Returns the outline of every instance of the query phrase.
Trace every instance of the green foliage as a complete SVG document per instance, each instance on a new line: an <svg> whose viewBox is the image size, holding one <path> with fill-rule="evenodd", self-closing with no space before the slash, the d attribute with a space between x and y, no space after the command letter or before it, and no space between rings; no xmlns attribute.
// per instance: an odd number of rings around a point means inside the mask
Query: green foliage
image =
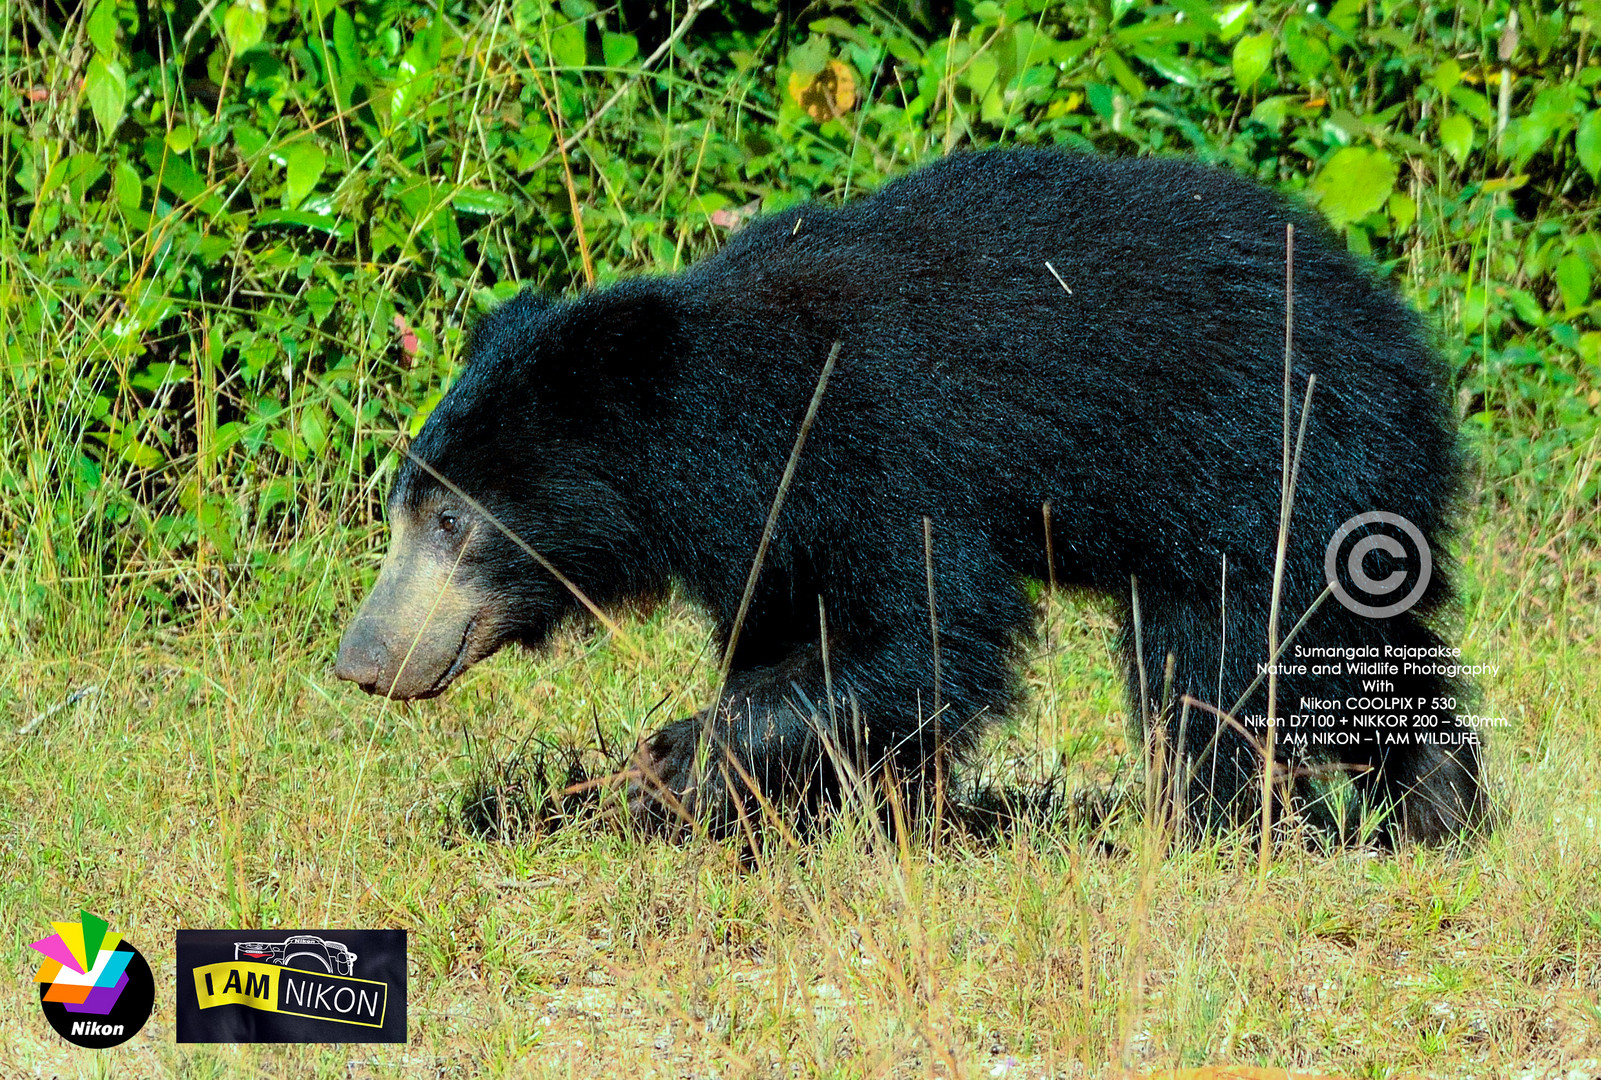
<svg viewBox="0 0 1601 1080"><path fill-rule="evenodd" d="M1349 146L1336 151L1310 183L1308 190L1333 226L1342 227L1362 220L1386 208L1388 201L1394 192L1397 175L1396 164L1384 150L1365 146Z"/></svg>
<svg viewBox="0 0 1601 1080"><path fill-rule="evenodd" d="M591 0L231 2L98 0L64 20L56 7L6 30L0 228L0 313L8 432L0 465L1 528L37 582L71 577L83 568L199 565L261 572L287 534L374 515L397 440L417 428L450 376L472 315L528 285L559 291L645 269L669 270L714 247L755 210L869 189L919 161L963 147L1007 143L1194 156L1303 194L1430 313L1460 374L1460 398L1495 488L1593 502L1601 377L1600 244L1592 231L1601 161L1601 69L1588 58L1601 3L1520 8L1515 32L1506 1L1410 2L1086 4L1020 0L959 5L957 23L925 37L870 5L768 30L691 30L662 55ZM159 611L182 609L204 586L158 573L140 595Z"/></svg>

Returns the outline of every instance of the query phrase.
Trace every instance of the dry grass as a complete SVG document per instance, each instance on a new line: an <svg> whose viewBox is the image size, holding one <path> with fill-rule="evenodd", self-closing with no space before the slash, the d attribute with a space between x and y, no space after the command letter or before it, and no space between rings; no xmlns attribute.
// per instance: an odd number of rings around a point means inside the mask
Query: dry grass
<svg viewBox="0 0 1601 1080"><path fill-rule="evenodd" d="M1347 1076L1561 1076L1601 1057L1601 728L1601 636L1595 555L1521 536L1487 514L1462 545L1469 594L1463 640L1472 658L1501 666L1483 685L1486 708L1512 721L1493 741L1488 771L1505 816L1495 834L1468 852L1279 851L1260 891L1252 844L1164 852L1131 813L1096 829L1025 825L994 840L902 841L847 820L797 850L775 840L749 861L732 845L643 841L593 818L503 843L476 840L459 813L464 794L500 763L531 760L538 746L626 745L643 726L685 713L711 692L706 629L674 605L629 625L648 662L606 640L567 636L549 655L496 658L439 701L399 707L357 695L331 680L335 618L354 598L356 570L343 560L285 557L269 594L180 633L99 631L87 616L34 628L29 651L0 668L6 736L0 773L1 924L14 976L0 986L0 1075L234 1075L1074 1076L1219 1062L1314 1067ZM177 1047L172 1043L173 930L180 926L400 926L411 932L411 1043L405 1047ZM1127 774L1122 697L1106 646L1111 624L1093 604L1050 601L1048 642L1030 667L1031 709L990 741L983 765L991 776L1065 775L1071 786L1103 790ZM26 942L80 904L107 915L151 959L160 992L152 1025L126 1047L96 1055L63 1046L34 1007ZM15 734L76 688L103 688Z"/></svg>

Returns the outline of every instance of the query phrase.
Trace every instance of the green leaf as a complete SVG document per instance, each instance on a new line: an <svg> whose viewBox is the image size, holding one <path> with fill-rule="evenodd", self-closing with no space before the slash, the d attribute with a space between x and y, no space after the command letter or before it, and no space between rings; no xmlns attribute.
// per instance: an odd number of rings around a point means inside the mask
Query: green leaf
<svg viewBox="0 0 1601 1080"><path fill-rule="evenodd" d="M1576 349L1582 359L1587 363L1594 366L1601 366L1601 332L1591 331L1581 335Z"/></svg>
<svg viewBox="0 0 1601 1080"><path fill-rule="evenodd" d="M98 54L89 61L85 77L85 92L95 119L104 135L110 136L122 119L127 99L126 75L121 64Z"/></svg>
<svg viewBox="0 0 1601 1080"><path fill-rule="evenodd" d="M703 216L709 216L717 211L730 205L728 197L720 192L708 192L697 196L692 200L690 205L697 214Z"/></svg>
<svg viewBox="0 0 1601 1080"><path fill-rule="evenodd" d="M992 54L982 53L967 62L967 69L962 74L962 81L977 96L983 96L996 81L997 75L1001 74L1001 65Z"/></svg>
<svg viewBox="0 0 1601 1080"><path fill-rule="evenodd" d="M1102 61L1107 71L1135 102L1141 101L1148 92L1148 87L1129 66L1125 60L1115 51L1108 49L1102 53Z"/></svg>
<svg viewBox="0 0 1601 1080"><path fill-rule="evenodd" d="M863 42L864 36L861 32L844 19L835 16L831 16L809 22L808 29L815 34L824 34L839 37L859 44Z"/></svg>
<svg viewBox="0 0 1601 1080"><path fill-rule="evenodd" d="M91 458L81 452L78 456L75 470L77 484L82 488L89 490L95 490L99 488L103 480L103 472L98 463Z"/></svg>
<svg viewBox="0 0 1601 1080"><path fill-rule="evenodd" d="M329 405L339 422L353 429L360 426L360 419L357 413L346 398L330 388L327 390Z"/></svg>
<svg viewBox="0 0 1601 1080"><path fill-rule="evenodd" d="M1509 289L1506 294L1519 318L1528 325L1539 328L1545 326L1548 320L1546 313L1531 293L1522 289Z"/></svg>
<svg viewBox="0 0 1601 1080"><path fill-rule="evenodd" d="M305 443L286 428L278 428L270 432L269 441L277 451L287 459L298 464L303 464L307 457L307 448Z"/></svg>
<svg viewBox="0 0 1601 1080"><path fill-rule="evenodd" d="M267 19L265 0L235 0L223 17L225 36L232 54L236 56L259 44L265 32Z"/></svg>
<svg viewBox="0 0 1601 1080"><path fill-rule="evenodd" d="M85 151L68 156L59 161L51 170L45 181L40 187L37 197L42 200L64 185L73 200L81 202L89 189L106 171L95 154Z"/></svg>
<svg viewBox="0 0 1601 1080"><path fill-rule="evenodd" d="M309 290L306 294L305 300L314 322L321 323L331 312L337 304L337 296L333 291L323 286L318 286Z"/></svg>
<svg viewBox="0 0 1601 1080"><path fill-rule="evenodd" d="M1252 110L1251 119L1266 126L1276 134L1282 132L1292 105L1296 104L1297 99L1290 95L1273 95L1260 100Z"/></svg>
<svg viewBox="0 0 1601 1080"><path fill-rule="evenodd" d="M571 22L555 29L550 35L550 48L553 60L558 67L573 69L585 67L587 63L587 50L585 45L584 24L575 22Z"/></svg>
<svg viewBox="0 0 1601 1080"><path fill-rule="evenodd" d="M819 74L827 64L830 57L830 43L824 38L814 36L791 50L786 60L792 72L808 80Z"/></svg>
<svg viewBox="0 0 1601 1080"><path fill-rule="evenodd" d="M1235 45L1232 55L1232 67L1235 84L1242 93L1247 91L1266 74L1272 62L1273 50L1273 36L1265 33L1242 37Z"/></svg>
<svg viewBox="0 0 1601 1080"><path fill-rule="evenodd" d="M282 198L285 209L294 210L315 187L323 172L326 162L326 155L318 145L308 140L292 143L283 151L287 174Z"/></svg>
<svg viewBox="0 0 1601 1080"><path fill-rule="evenodd" d="M982 97L994 85L1000 70L998 61L992 54L986 53L973 57L962 76L963 83L977 96Z"/></svg>
<svg viewBox="0 0 1601 1080"><path fill-rule="evenodd" d="M150 138L144 141L143 157L152 174L158 176L162 187L181 200L197 204L205 213L214 214L222 210L221 199L211 193L205 182L184 157L167 152L163 140Z"/></svg>
<svg viewBox="0 0 1601 1080"><path fill-rule="evenodd" d="M1311 182L1308 188L1334 226L1339 228L1365 217L1381 208L1391 194L1397 174L1396 166L1385 151L1359 147L1348 147L1334 154Z"/></svg>
<svg viewBox="0 0 1601 1080"><path fill-rule="evenodd" d="M1329 10L1327 18L1331 24L1343 31L1348 35L1354 30L1365 4L1365 0L1337 0Z"/></svg>
<svg viewBox="0 0 1601 1080"><path fill-rule="evenodd" d="M203 266L212 266L225 254L234 248L234 242L226 235L210 235L203 238L196 244L194 249L196 257Z"/></svg>
<svg viewBox="0 0 1601 1080"><path fill-rule="evenodd" d="M113 173L113 188L118 204L125 208L137 208L142 200L142 182L136 170L127 161L119 161Z"/></svg>
<svg viewBox="0 0 1601 1080"><path fill-rule="evenodd" d="M1454 59L1448 58L1437 66L1428 82L1443 95L1449 94L1461 81L1462 71L1460 64Z"/></svg>
<svg viewBox="0 0 1601 1080"><path fill-rule="evenodd" d="M203 456L208 466L216 466L216 462L221 461L245 433L245 426L238 421L227 421L226 424L219 424L211 436L211 444Z"/></svg>
<svg viewBox="0 0 1601 1080"><path fill-rule="evenodd" d="M1306 20L1295 18L1286 23L1283 32L1283 45L1286 54L1297 73L1304 80L1315 79L1330 63L1331 57L1329 49L1325 42L1308 31Z"/></svg>
<svg viewBox="0 0 1601 1080"><path fill-rule="evenodd" d="M1562 258L1556 267L1555 276L1565 306L1569 311L1584 307L1589 301L1592 284L1591 272L1586 261L1578 255L1569 253Z"/></svg>
<svg viewBox="0 0 1601 1080"><path fill-rule="evenodd" d="M1141 50L1136 53L1137 57L1166 79L1181 86L1194 88L1201 85L1202 79L1199 71L1193 63L1176 55L1149 50Z"/></svg>
<svg viewBox="0 0 1601 1080"><path fill-rule="evenodd" d="M1529 181L1529 173L1520 173L1487 179L1481 186L1481 191L1488 193L1510 192L1521 189Z"/></svg>
<svg viewBox="0 0 1601 1080"><path fill-rule="evenodd" d="M1507 127L1503 141L1516 168L1521 168L1541 149L1554 133L1556 126L1550 113L1534 112L1524 116L1512 118Z"/></svg>
<svg viewBox="0 0 1601 1080"><path fill-rule="evenodd" d="M1601 177L1601 109L1589 111L1580 123L1576 133L1576 149L1579 162L1594 179Z"/></svg>
<svg viewBox="0 0 1601 1080"><path fill-rule="evenodd" d="M441 399L443 392L435 389L425 400L408 422L407 426L408 434L414 439Z"/></svg>
<svg viewBox="0 0 1601 1080"><path fill-rule="evenodd" d="M131 432L131 426L109 433L95 433L95 437L102 439L108 448L117 454L121 460L139 469L158 469L167 459L161 449L139 441Z"/></svg>
<svg viewBox="0 0 1601 1080"><path fill-rule="evenodd" d="M1218 13L1217 18L1220 39L1226 42L1242 33L1249 24L1255 13L1255 4L1250 0L1228 6Z"/></svg>
<svg viewBox="0 0 1601 1080"><path fill-rule="evenodd" d="M232 131L234 142L241 156L248 162L266 149L268 144L268 138L263 132L251 125L242 123L235 125Z"/></svg>
<svg viewBox="0 0 1601 1080"><path fill-rule="evenodd" d="M312 452L320 455L326 446L329 428L327 415L324 409L315 403L302 407L300 419L300 435Z"/></svg>
<svg viewBox="0 0 1601 1080"><path fill-rule="evenodd" d="M1409 196L1399 191L1389 196L1387 203L1387 208L1394 225L1396 234L1404 233L1409 229L1416 218L1417 208L1416 202Z"/></svg>
<svg viewBox="0 0 1601 1080"><path fill-rule="evenodd" d="M391 118L397 121L407 117L414 102L427 99L433 87L435 70L439 61L441 41L441 23L436 20L425 27L416 36L400 62L398 84L391 97Z"/></svg>
<svg viewBox="0 0 1601 1080"><path fill-rule="evenodd" d="M633 35L605 32L602 38L602 51L606 65L612 67L626 67L640 52L637 38Z"/></svg>
<svg viewBox="0 0 1601 1080"><path fill-rule="evenodd" d="M66 176L66 162L63 158L53 165L34 193L35 198L42 201L59 188Z"/></svg>
<svg viewBox="0 0 1601 1080"><path fill-rule="evenodd" d="M354 24L350 16L342 6L335 10L332 25L332 39L341 74L347 81L361 75L364 69L357 47Z"/></svg>
<svg viewBox="0 0 1601 1080"><path fill-rule="evenodd" d="M507 196L498 192L464 188L456 193L452 201L456 208L465 212L484 215L496 215L508 212L512 209L512 200Z"/></svg>
<svg viewBox="0 0 1601 1080"><path fill-rule="evenodd" d="M87 152L80 152L67 159L69 166L66 182L68 191L74 201L82 203L86 199L89 189L105 174L105 167L96 156Z"/></svg>
<svg viewBox="0 0 1601 1080"><path fill-rule="evenodd" d="M1463 112L1455 112L1441 118L1439 122L1439 135L1442 148L1452 157L1459 166L1463 164L1472 149L1474 140L1474 129L1472 121Z"/></svg>
<svg viewBox="0 0 1601 1080"><path fill-rule="evenodd" d="M121 442L118 451L123 460L138 468L145 469L154 469L162 465L166 459L164 454L160 449L136 440L129 439Z"/></svg>
<svg viewBox="0 0 1601 1080"><path fill-rule="evenodd" d="M1090 82L1086 87L1086 99L1097 116L1110 123L1114 115L1114 92L1110 86L1096 82Z"/></svg>
<svg viewBox="0 0 1601 1080"><path fill-rule="evenodd" d="M443 24L441 20L432 20L419 31L408 49L402 66L403 70L409 66L415 76L432 76L439 65L442 42Z"/></svg>
<svg viewBox="0 0 1601 1080"><path fill-rule="evenodd" d="M425 90L418 83L426 80L400 82L392 92L390 99L390 119L395 122L405 119L409 114L412 103L419 97L426 97L425 93L419 94L418 90ZM403 72L405 68L404 61L402 67Z"/></svg>
<svg viewBox="0 0 1601 1080"><path fill-rule="evenodd" d="M1487 318L1488 310L1488 295L1485 290L1478 286L1470 286L1464 292L1461 304L1461 320L1464 331L1470 334L1478 330Z"/></svg>
<svg viewBox="0 0 1601 1080"><path fill-rule="evenodd" d="M119 30L115 0L101 0L95 6L85 23L85 28L91 42L99 53L108 59L116 59Z"/></svg>
<svg viewBox="0 0 1601 1080"><path fill-rule="evenodd" d="M264 227L282 225L306 228L348 240L354 233L353 225L329 215L310 213L300 210L268 210L255 215L251 222L251 227Z"/></svg>
<svg viewBox="0 0 1601 1080"><path fill-rule="evenodd" d="M216 499L207 499L195 509L196 524L203 538L211 544L220 558L226 561L234 557L235 549L229 521L225 515L221 504Z"/></svg>
<svg viewBox="0 0 1601 1080"><path fill-rule="evenodd" d="M1483 127L1490 128L1494 119L1494 112L1485 96L1465 86L1458 85L1451 90L1448 95L1453 103L1466 112Z"/></svg>

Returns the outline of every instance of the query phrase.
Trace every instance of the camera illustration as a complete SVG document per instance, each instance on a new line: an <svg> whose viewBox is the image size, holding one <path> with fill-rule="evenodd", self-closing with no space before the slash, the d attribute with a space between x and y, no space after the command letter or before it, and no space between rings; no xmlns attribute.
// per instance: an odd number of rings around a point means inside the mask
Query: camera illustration
<svg viewBox="0 0 1601 1080"><path fill-rule="evenodd" d="M347 976L351 975L357 955L349 950L342 942L324 939L315 935L293 935L281 942L236 942L235 959L270 962L295 969Z"/></svg>

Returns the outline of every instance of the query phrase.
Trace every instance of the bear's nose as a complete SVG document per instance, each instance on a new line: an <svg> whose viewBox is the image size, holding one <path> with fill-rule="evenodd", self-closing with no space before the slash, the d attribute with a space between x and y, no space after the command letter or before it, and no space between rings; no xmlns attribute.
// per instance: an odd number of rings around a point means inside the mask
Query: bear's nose
<svg viewBox="0 0 1601 1080"><path fill-rule="evenodd" d="M369 693L375 692L379 680L380 666L377 647L363 635L349 632L341 643L336 661L335 674L340 679L353 682Z"/></svg>

